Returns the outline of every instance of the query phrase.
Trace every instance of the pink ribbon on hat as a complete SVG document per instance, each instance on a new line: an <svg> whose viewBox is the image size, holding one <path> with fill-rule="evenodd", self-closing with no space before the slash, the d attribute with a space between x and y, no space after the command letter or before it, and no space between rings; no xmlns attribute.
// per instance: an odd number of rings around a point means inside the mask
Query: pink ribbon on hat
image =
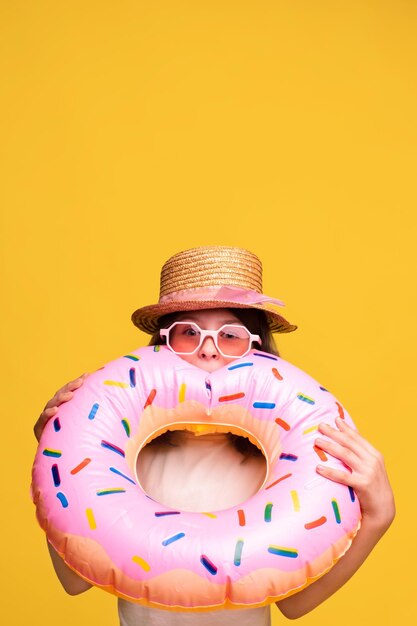
<svg viewBox="0 0 417 626"><path fill-rule="evenodd" d="M257 305L255 304L269 303L281 306L286 306L281 300L261 294L254 290L231 286L222 285L224 286L211 286L188 289L173 292L160 298L159 303L161 304L174 301L183 301L198 300L196 301L213 300L224 301L238 304Z"/></svg>

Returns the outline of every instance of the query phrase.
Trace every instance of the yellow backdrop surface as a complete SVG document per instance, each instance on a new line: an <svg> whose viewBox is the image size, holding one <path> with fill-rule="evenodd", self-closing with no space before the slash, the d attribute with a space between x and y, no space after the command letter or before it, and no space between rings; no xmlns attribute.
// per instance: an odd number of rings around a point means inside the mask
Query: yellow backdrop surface
<svg viewBox="0 0 417 626"><path fill-rule="evenodd" d="M54 575L29 496L30 470L36 447L31 428L43 405L64 382L146 342L129 320L133 309L157 301L160 264L172 253L198 244L242 245L259 254L264 264L264 291L287 301L287 316L300 330L278 340L283 356L310 373L342 400L364 435L384 454L397 499L398 514L393 526L355 577L329 601L301 620L307 625L409 624L414 621L416 502L415 493L416 421L416 276L417 4L411 0L373 1L194 1L88 0L68 2L14 0L0 3L1 105L2 370L3 424L1 514L2 549L0 622L8 625L117 624L115 598L97 589L76 598L66 596ZM273 609L273 624L286 621Z"/></svg>

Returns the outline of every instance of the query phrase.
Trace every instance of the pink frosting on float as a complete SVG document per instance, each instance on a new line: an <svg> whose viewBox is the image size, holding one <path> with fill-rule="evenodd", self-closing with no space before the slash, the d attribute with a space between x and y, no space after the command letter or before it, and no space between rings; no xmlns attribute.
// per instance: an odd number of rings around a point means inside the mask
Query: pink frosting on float
<svg viewBox="0 0 417 626"><path fill-rule="evenodd" d="M116 594L144 604L168 608L200 609L217 607L236 608L256 606L285 597L323 574L348 548L360 524L360 508L352 490L317 476L315 468L320 459L314 447L315 429L322 420L331 423L340 414L351 424L350 417L336 399L305 373L280 358L256 351L210 374L180 359L166 348L145 347L112 362L90 376L44 431L34 463L32 491L40 525L45 529L49 540L72 568L89 581ZM244 435L261 448L267 461L267 474L261 489L244 503L225 510L200 513L174 511L150 499L139 486L136 474L136 458L141 448L154 437L168 429L188 429L203 432L233 432ZM174 586L179 576L194 583ZM342 463L328 459L336 467Z"/></svg>

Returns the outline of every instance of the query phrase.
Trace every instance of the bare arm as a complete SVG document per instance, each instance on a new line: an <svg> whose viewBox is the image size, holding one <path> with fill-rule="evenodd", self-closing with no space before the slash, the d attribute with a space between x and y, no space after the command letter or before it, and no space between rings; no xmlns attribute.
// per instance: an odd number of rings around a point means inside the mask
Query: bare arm
<svg viewBox="0 0 417 626"><path fill-rule="evenodd" d="M339 418L336 421L339 431L327 425L320 425L320 432L332 440L318 439L315 443L322 449L341 460L350 468L351 472L318 466L316 471L323 476L354 488L361 504L362 516L361 527L350 549L327 574L300 592L277 603L278 608L288 619L295 619L304 615L320 604L345 584L360 567L393 521L395 514L394 498L385 467L382 455L376 450L362 437Z"/></svg>
<svg viewBox="0 0 417 626"><path fill-rule="evenodd" d="M48 542L48 548L55 572L58 578L66 592L71 595L77 595L86 591L92 587L92 585L83 579L70 568L66 564L64 561Z"/></svg>

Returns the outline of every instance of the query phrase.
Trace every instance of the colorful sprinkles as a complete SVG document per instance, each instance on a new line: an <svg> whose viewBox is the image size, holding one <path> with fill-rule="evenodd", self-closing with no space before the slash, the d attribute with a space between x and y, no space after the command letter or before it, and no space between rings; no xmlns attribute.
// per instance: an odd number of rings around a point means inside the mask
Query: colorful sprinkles
<svg viewBox="0 0 417 626"><path fill-rule="evenodd" d="M57 417L53 420L53 424L55 432L59 432L61 430L61 426L60 422L59 417Z"/></svg>
<svg viewBox="0 0 417 626"><path fill-rule="evenodd" d="M150 571L151 567L150 567L149 563L142 558L136 555L132 557L132 561L138 565L145 571L147 572Z"/></svg>
<svg viewBox="0 0 417 626"><path fill-rule="evenodd" d="M243 392L241 392L237 393L219 397L218 401L220 402L224 402L237 400L242 398L245 397L245 393Z"/></svg>
<svg viewBox="0 0 417 626"><path fill-rule="evenodd" d="M284 548L279 546L271 545L268 548L268 552L275 555L291 558L297 558L298 556L298 552L296 549Z"/></svg>
<svg viewBox="0 0 417 626"><path fill-rule="evenodd" d="M272 515L273 503L270 502L266 504L264 511L264 521L268 523L271 522L272 518Z"/></svg>
<svg viewBox="0 0 417 626"><path fill-rule="evenodd" d="M91 459L90 458L86 458L81 462L69 472L73 475L75 475L76 474L86 467L91 461Z"/></svg>
<svg viewBox="0 0 417 626"><path fill-rule="evenodd" d="M57 492L56 495L56 496L59 500L60 501L63 508L67 508L69 505L68 501L65 495L61 492Z"/></svg>
<svg viewBox="0 0 417 626"><path fill-rule="evenodd" d="M184 537L185 537L185 533L184 532L180 532L162 541L162 545L165 546L167 546L174 542L175 542Z"/></svg>
<svg viewBox="0 0 417 626"><path fill-rule="evenodd" d="M128 476L117 469L113 467L109 467L110 471L122 477L130 482L135 485L136 485L135 481Z"/></svg>
<svg viewBox="0 0 417 626"><path fill-rule="evenodd" d="M86 515L89 527L91 530L95 530L97 527L97 526L94 514L92 509L91 508L87 508L85 512L86 512Z"/></svg>
<svg viewBox="0 0 417 626"><path fill-rule="evenodd" d="M106 380L105 379L104 384L110 386L114 386L124 388L126 388L130 386L129 384L123 382L111 380Z"/></svg>
<svg viewBox="0 0 417 626"><path fill-rule="evenodd" d="M58 458L62 456L62 452L59 450L55 450L47 448L46 447L43 451L43 455L49 457Z"/></svg>
<svg viewBox="0 0 417 626"><path fill-rule="evenodd" d="M109 488L111 489L106 489L97 491L96 494L98 496L110 495L122 493L125 493L126 490L123 488Z"/></svg>
<svg viewBox="0 0 417 626"><path fill-rule="evenodd" d="M276 368L272 368L272 372L275 377L276 378L280 381L284 380L282 376Z"/></svg>
<svg viewBox="0 0 417 626"><path fill-rule="evenodd" d="M246 363L241 363L228 367L228 370L231 371L239 368L246 367L250 367L254 365L253 362L244 362Z"/></svg>
<svg viewBox="0 0 417 626"><path fill-rule="evenodd" d="M88 418L89 420L93 420L95 417L99 408L99 404L98 403L94 403L89 413Z"/></svg>
<svg viewBox="0 0 417 626"><path fill-rule="evenodd" d="M298 456L294 454L286 453L281 453L279 458L281 459L279 460L285 460L294 462L298 460Z"/></svg>
<svg viewBox="0 0 417 626"><path fill-rule="evenodd" d="M178 400L180 403L185 401L186 391L186 384L184 383L182 383L179 390L179 395Z"/></svg>
<svg viewBox="0 0 417 626"><path fill-rule="evenodd" d="M129 436L130 438L131 430L130 424L127 418L123 418L121 421L121 423L128 438Z"/></svg>
<svg viewBox="0 0 417 626"><path fill-rule="evenodd" d="M258 401L253 403L253 407L255 408L264 409L274 409L276 405L275 403L271 402L258 402Z"/></svg>
<svg viewBox="0 0 417 626"><path fill-rule="evenodd" d="M297 396L298 399L311 405L313 405L315 404L315 400L301 393L298 393Z"/></svg>
<svg viewBox="0 0 417 626"><path fill-rule="evenodd" d="M241 564L242 553L243 549L244 543L243 539L238 539L235 546L234 557L234 565L236 566L240 566Z"/></svg>
<svg viewBox="0 0 417 626"><path fill-rule="evenodd" d="M289 431L291 427L290 426L287 422L280 418L276 418L275 421L277 424L278 425L286 431Z"/></svg>
<svg viewBox="0 0 417 626"><path fill-rule="evenodd" d="M155 512L155 517L161 517L173 515L178 515L181 513L178 511L164 511L160 512Z"/></svg>
<svg viewBox="0 0 417 626"><path fill-rule="evenodd" d="M210 574L215 575L217 574L218 569L206 555L201 555L200 560L200 561L204 567L208 570Z"/></svg>
<svg viewBox="0 0 417 626"><path fill-rule="evenodd" d="M52 465L51 469L53 480L54 486L57 487L59 486L61 482L58 466L59 465L56 464Z"/></svg>
<svg viewBox="0 0 417 626"><path fill-rule="evenodd" d="M340 524L341 522L341 517L339 507L337 502L336 499L332 499L332 506L335 518L337 524Z"/></svg>
<svg viewBox="0 0 417 626"><path fill-rule="evenodd" d="M104 440L101 441L101 446L109 450L118 454L123 457L125 457L125 454L123 450L117 446L108 442Z"/></svg>
<svg viewBox="0 0 417 626"><path fill-rule="evenodd" d="M278 360L278 358L272 355L268 354L257 353L253 353L253 356L265 358L276 361Z"/></svg>
<svg viewBox="0 0 417 626"><path fill-rule="evenodd" d="M292 473L289 473L279 478L269 485L265 487L266 490L271 488L273 487L284 480L292 476Z"/></svg>
<svg viewBox="0 0 417 626"><path fill-rule="evenodd" d="M342 406L339 402L336 401L336 404L338 408L339 417L342 419L345 419L344 410Z"/></svg>
<svg viewBox="0 0 417 626"><path fill-rule="evenodd" d="M300 503L298 493L296 490L291 490L290 493L293 505L293 508L295 512L299 512L300 510Z"/></svg>
<svg viewBox="0 0 417 626"><path fill-rule="evenodd" d="M129 373L130 387L134 388L135 386L136 388L136 372L135 368L130 368L129 371Z"/></svg>
<svg viewBox="0 0 417 626"><path fill-rule="evenodd" d="M156 389L152 389L149 394L144 405L144 409L145 409L152 404L156 396L157 392L157 390Z"/></svg>
<svg viewBox="0 0 417 626"><path fill-rule="evenodd" d="M321 517L308 523L307 523L303 526L308 530L316 528L326 523L327 522L327 518L324 516Z"/></svg>

